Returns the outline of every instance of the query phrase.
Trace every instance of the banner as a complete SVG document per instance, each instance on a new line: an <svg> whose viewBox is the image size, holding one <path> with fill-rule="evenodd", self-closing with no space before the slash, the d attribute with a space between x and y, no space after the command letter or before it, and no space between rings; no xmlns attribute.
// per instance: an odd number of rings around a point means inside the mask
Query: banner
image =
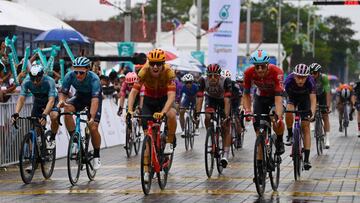
<svg viewBox="0 0 360 203"><path fill-rule="evenodd" d="M217 63L223 68L231 71L234 77L237 72L237 66L238 44L239 31L240 11L240 0L210 0L209 27L213 27L219 25L216 32L214 32L208 35L208 41L209 45L208 54L208 63Z"/></svg>

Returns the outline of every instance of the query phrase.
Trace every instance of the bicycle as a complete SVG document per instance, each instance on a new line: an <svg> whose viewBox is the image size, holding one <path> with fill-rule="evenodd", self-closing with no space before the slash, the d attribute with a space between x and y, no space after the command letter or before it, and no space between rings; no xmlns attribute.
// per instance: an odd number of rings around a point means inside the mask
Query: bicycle
<svg viewBox="0 0 360 203"><path fill-rule="evenodd" d="M292 157L294 169L294 176L295 180L300 180L301 174L301 173L304 169L304 145L303 147L304 141L303 143L304 138L301 127L301 118L300 113L307 113L310 111L296 110L286 110L285 113L295 113L295 121L293 127L292 148L292 150L290 156Z"/></svg>
<svg viewBox="0 0 360 203"><path fill-rule="evenodd" d="M263 196L265 189L267 172L269 175L269 177L272 188L275 192L277 189L279 184L281 159L280 155L275 154L276 148L275 150L276 135L271 135L271 123L267 120L270 116L274 116L274 114L248 114L244 115L242 111L241 118L242 126L244 126L243 119L247 117L258 117L260 121L259 122L259 134L256 139L254 149L254 180L257 192L261 196ZM259 153L261 156L261 160L258 159Z"/></svg>
<svg viewBox="0 0 360 203"><path fill-rule="evenodd" d="M343 119L342 126L343 124L344 129L345 137L347 137L347 129L349 125L349 113L351 113L351 108L349 100L348 102L347 100L344 104Z"/></svg>
<svg viewBox="0 0 360 203"><path fill-rule="evenodd" d="M207 128L207 132L205 142L205 167L206 175L207 175L209 179L212 175L214 167L214 162L216 159L216 164L218 173L222 175L223 169L223 167L221 163L221 158L223 154L224 150L223 144L224 136L221 127L222 122L226 122L226 119L222 120L220 115L221 109L217 107L216 112L213 108L212 110L214 111L204 112L199 112L196 114L210 114L211 116L210 120L210 124Z"/></svg>
<svg viewBox="0 0 360 203"><path fill-rule="evenodd" d="M124 148L125 148L128 159L130 157L132 152L132 148L134 147L134 151L136 156L139 152L141 140L141 133L140 131L141 127L141 123L140 119L136 118L131 118L129 121L131 122L126 122L126 140ZM135 115L137 114L135 111Z"/></svg>
<svg viewBox="0 0 360 203"><path fill-rule="evenodd" d="M323 125L324 126L323 122L322 115L323 112L327 112L327 105L317 105L317 108L315 114L315 130L314 134L316 141L317 154L319 155L319 156L323 154L323 150L325 145L324 142L325 134L324 129Z"/></svg>
<svg viewBox="0 0 360 203"><path fill-rule="evenodd" d="M51 131L48 131L45 133L46 128L39 123L39 117L18 117L18 119L29 120L32 126L29 132L24 136L20 150L19 157L19 164L20 172L22 180L25 184L29 184L31 182L39 163L41 164L41 170L44 178L49 179L53 173L55 163L56 155L56 147L52 149L46 149L46 139L51 136ZM16 129L18 129L16 121L13 124Z"/></svg>
<svg viewBox="0 0 360 203"><path fill-rule="evenodd" d="M67 165L69 181L73 186L76 185L79 179L80 171L84 169L84 165L86 165L86 169L87 175L90 181L94 181L96 174L96 170L94 170L92 163L93 158L93 153L89 149L89 145L91 137L89 128L88 127L87 120L81 118L82 115L88 115L87 109L80 112L69 112L59 113L58 120L59 125L62 125L60 121L61 115L69 115L76 116L75 121L75 131L70 137L68 146L67 161ZM81 130L80 126L82 122L86 124L85 131L85 135L81 134Z"/></svg>
<svg viewBox="0 0 360 203"><path fill-rule="evenodd" d="M170 170L173 157L173 153L171 154L164 154L164 150L166 142L167 130L167 118L165 115L162 119L153 121L152 119L147 122L148 132L144 137L141 154L141 168L140 166L142 190L144 194L148 195L150 191L153 177L156 172L158 183L161 190L165 189L167 183L167 179L169 171ZM141 119L146 118L153 118L153 115L138 115L132 117ZM148 179L145 179L145 173L149 173ZM162 131L161 129L162 123L165 123Z"/></svg>
<svg viewBox="0 0 360 203"><path fill-rule="evenodd" d="M185 119L185 136L184 134L185 148L187 152L190 149L188 148L193 149L194 143L195 129L195 125L193 117L194 108L188 108L180 107L180 109L184 109L185 111L184 117ZM190 106L192 106L191 103Z"/></svg>
<svg viewBox="0 0 360 203"><path fill-rule="evenodd" d="M235 155L235 149L239 149L242 148L243 144L245 131L245 127L241 126L240 122L239 124L237 125L241 127L241 131L237 133L236 124L238 121L239 114L236 110L236 112L232 112L231 117L231 144L231 151L233 158Z"/></svg>

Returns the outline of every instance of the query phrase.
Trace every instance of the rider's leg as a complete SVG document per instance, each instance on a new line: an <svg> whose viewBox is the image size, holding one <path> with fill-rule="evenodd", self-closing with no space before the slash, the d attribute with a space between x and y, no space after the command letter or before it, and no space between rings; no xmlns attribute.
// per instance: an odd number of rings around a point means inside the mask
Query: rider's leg
<svg viewBox="0 0 360 203"><path fill-rule="evenodd" d="M342 132L342 125L343 115L344 109L344 105L343 103L339 101L337 104L338 115L339 127L339 132Z"/></svg>
<svg viewBox="0 0 360 203"><path fill-rule="evenodd" d="M309 160L311 145L310 128L310 123L309 121L304 119L301 124L302 129L304 136L304 155L305 153L304 162L304 166L305 170L309 170L311 167L310 161Z"/></svg>
<svg viewBox="0 0 360 203"><path fill-rule="evenodd" d="M54 111L51 111L50 113L51 127L52 137L50 138L54 140L58 130L59 126L57 119L58 117L58 112Z"/></svg>
<svg viewBox="0 0 360 203"><path fill-rule="evenodd" d="M70 136L74 133L75 129L75 123L72 115L65 115L64 117L65 125L70 135ZM67 104L64 108L64 112L74 112L76 111L75 107L71 104Z"/></svg>
<svg viewBox="0 0 360 203"><path fill-rule="evenodd" d="M185 126L184 127L185 122L184 119L185 109L180 109L179 115L179 119L181 127L183 133L181 134L184 134Z"/></svg>
<svg viewBox="0 0 360 203"><path fill-rule="evenodd" d="M293 113L286 113L285 116L285 120L288 133L287 140L287 144L291 144L291 139L293 134L292 130L293 130L292 128L294 119L293 117ZM292 103L288 103L286 109L290 111L293 111L294 109L294 105Z"/></svg>
<svg viewBox="0 0 360 203"><path fill-rule="evenodd" d="M167 143L173 143L174 141L176 128L177 124L176 119L176 110L173 108L171 108L166 114L167 118L168 130Z"/></svg>

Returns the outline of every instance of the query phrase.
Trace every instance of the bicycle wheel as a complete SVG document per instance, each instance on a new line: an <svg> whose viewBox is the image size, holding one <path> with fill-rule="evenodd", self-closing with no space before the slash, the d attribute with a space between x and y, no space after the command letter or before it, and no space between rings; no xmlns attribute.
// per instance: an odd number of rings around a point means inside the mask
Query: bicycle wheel
<svg viewBox="0 0 360 203"><path fill-rule="evenodd" d="M190 148L193 149L194 145L194 141L195 127L194 123L191 121L189 126L190 126L189 130L190 134L189 132L190 138L189 136L190 140Z"/></svg>
<svg viewBox="0 0 360 203"><path fill-rule="evenodd" d="M214 135L214 129L215 128L212 127L208 128L205 141L205 168L208 178L210 178L213 172L214 166L214 160L215 144L213 139Z"/></svg>
<svg viewBox="0 0 360 203"><path fill-rule="evenodd" d="M254 176L255 176L254 180L257 192L260 196L262 196L265 190L266 182L266 160L265 151L264 140L262 135L258 135L255 142L254 151ZM262 158L262 160L258 160L257 155L258 157L258 153L261 154Z"/></svg>
<svg viewBox="0 0 360 203"><path fill-rule="evenodd" d="M130 129L127 125L126 130L126 139L125 148L127 157L129 158L131 155L133 143L131 133L132 133L131 131L131 127Z"/></svg>
<svg viewBox="0 0 360 203"><path fill-rule="evenodd" d="M345 135L346 138L347 136L347 128L349 123L349 119L348 108L349 108L347 104L344 106L343 120L343 124Z"/></svg>
<svg viewBox="0 0 360 203"><path fill-rule="evenodd" d="M190 126L189 117L186 117L185 122L185 139L184 137L185 144L185 148L187 152L189 150L190 140L190 128L189 130Z"/></svg>
<svg viewBox="0 0 360 203"><path fill-rule="evenodd" d="M135 134L134 138L135 136L134 145L134 149L136 156L138 153L140 148L141 138L141 134L140 129L141 129L139 124L137 122L134 126L134 136Z"/></svg>
<svg viewBox="0 0 360 203"><path fill-rule="evenodd" d="M86 132L85 147L85 152L86 158L85 156L86 162L86 169L87 175L90 181L93 181L95 178L96 174L96 170L94 170L92 161L94 157L93 155L93 151L89 151L89 145L91 138L91 134L90 136L89 132L87 128L85 131Z"/></svg>
<svg viewBox="0 0 360 203"><path fill-rule="evenodd" d="M322 155L323 149L323 143L322 138L323 140L322 130L323 132L322 127L321 118L317 117L316 116L315 127L315 133L316 145L317 153L319 156Z"/></svg>
<svg viewBox="0 0 360 203"><path fill-rule="evenodd" d="M67 162L68 174L69 180L72 185L76 185L78 181L82 164L82 158L83 154L82 153L82 148L81 143L79 147L79 141L80 137L79 133L75 132L70 138L68 147Z"/></svg>
<svg viewBox="0 0 360 203"><path fill-rule="evenodd" d="M164 147L160 147L163 148L159 150L158 157L159 162L160 166L160 172L157 172L157 177L159 186L161 190L165 189L165 187L167 183L168 172L169 170L168 166L169 162L170 162L169 157L171 157L171 155L166 155L163 153L164 149ZM165 139L163 139L163 144L160 146L165 146Z"/></svg>
<svg viewBox="0 0 360 203"><path fill-rule="evenodd" d="M46 147L45 143L43 143L44 151L43 158L41 162L41 168L43 176L45 179L49 179L52 176L54 169L56 157L56 146L55 148L50 150L48 149L46 149ZM47 131L45 134L45 139L48 140L51 136L51 131Z"/></svg>
<svg viewBox="0 0 360 203"><path fill-rule="evenodd" d="M235 125L232 121L231 126L231 146L230 144L231 149L231 153L234 158L235 156L234 148L235 149L237 149L237 139L236 137L237 135L235 127Z"/></svg>
<svg viewBox="0 0 360 203"><path fill-rule="evenodd" d="M280 175L280 171L281 157L275 154L276 149L275 146L276 135L272 135L272 137L274 138L270 139L270 152L269 154L270 158L268 161L269 164L267 164L272 166L270 167L268 167L269 175L270 182L272 187L273 191L277 191L277 190L279 183Z"/></svg>
<svg viewBox="0 0 360 203"><path fill-rule="evenodd" d="M150 137L146 135L144 138L142 147L141 156L141 167L140 165L141 179L142 189L144 194L147 195L149 194L151 187L152 179L154 171L153 170L152 159L151 157L152 145ZM144 177L146 172L149 175L146 177ZM145 156L145 152L147 152L147 156Z"/></svg>
<svg viewBox="0 0 360 203"><path fill-rule="evenodd" d="M216 147L215 148L215 154L217 169L219 174L222 174L223 170L223 167L221 163L221 159L224 152L223 149L223 135L221 131L219 130L215 133L218 135L217 138L215 146L218 146Z"/></svg>
<svg viewBox="0 0 360 203"><path fill-rule="evenodd" d="M295 181L300 180L302 167L301 160L301 154L300 137L300 129L295 128L294 130L293 137L294 135L294 140L292 152L293 158L294 175Z"/></svg>
<svg viewBox="0 0 360 203"><path fill-rule="evenodd" d="M30 133L26 134L22 142L22 143L19 156L19 165L21 177L24 183L27 184L31 182L34 175L36 169L37 155L37 150L36 141L35 144L32 140L32 135L33 134Z"/></svg>

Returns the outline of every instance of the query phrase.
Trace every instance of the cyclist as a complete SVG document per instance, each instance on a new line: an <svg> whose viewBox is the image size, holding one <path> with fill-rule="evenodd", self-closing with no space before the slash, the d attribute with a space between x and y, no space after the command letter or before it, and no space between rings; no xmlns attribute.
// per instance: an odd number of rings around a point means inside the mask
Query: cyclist
<svg viewBox="0 0 360 203"><path fill-rule="evenodd" d="M343 130L342 122L345 104L347 101L350 103L350 107L351 111L347 113L349 113L349 120L352 121L353 119L353 115L355 102L355 98L354 94L353 87L347 84L340 84L338 88L336 90L337 99L336 100L336 106L338 111L339 121L339 132L342 132Z"/></svg>
<svg viewBox="0 0 360 203"><path fill-rule="evenodd" d="M328 75L321 72L322 68L318 63L312 63L310 66L310 72L313 77L314 77L316 84L317 92L317 103L320 105L325 105L328 107L326 112L322 112L322 116L324 124L325 138L326 142L325 143L325 148L328 149L330 148L329 133L330 129L329 116L329 110L331 99L330 88L330 84L328 79Z"/></svg>
<svg viewBox="0 0 360 203"><path fill-rule="evenodd" d="M227 120L223 126L222 124L224 135L224 153L221 159L221 165L225 168L227 167L230 147L231 143L230 128L230 119L228 119L230 114L230 107L231 89L231 79L221 76L221 67L217 64L211 64L207 66L207 73L206 77L201 77L199 80L199 90L197 94L196 108L196 112L200 112L202 107L204 97L205 95L205 112L212 112L218 108L224 109L224 112L219 112L221 116ZM206 114L205 119L205 125L207 129L210 124L210 114ZM197 120L199 114L195 113L195 119Z"/></svg>
<svg viewBox="0 0 360 203"><path fill-rule="evenodd" d="M169 65L165 63L165 52L160 49L152 49L147 56L148 61L138 73L139 81L135 83L129 95L127 117L130 118L134 111L133 109L136 95L138 94L142 86L145 86L144 99L141 115L153 115L154 119L161 119L166 114L167 118L168 134L164 151L164 154L172 154L174 146L173 144L176 138L175 134L177 122L176 121L176 110L172 107L174 106L176 90L175 79L175 73L173 69L171 69ZM148 119L143 118L142 121L142 126L145 134L147 134L147 123ZM149 174L147 171L144 175L147 181ZM144 153L151 153L147 151ZM147 154L144 155L146 158Z"/></svg>
<svg viewBox="0 0 360 203"><path fill-rule="evenodd" d="M182 78L182 82L185 84L182 87L181 92L180 108L190 108L194 109L196 104L196 95L198 90L198 86L194 83L194 78L192 74L188 73L189 74L185 74ZM184 122L185 124L184 117L185 109L180 109L179 114L180 112L180 114L179 118L182 131L181 136L183 137L185 136L184 127ZM195 135L199 135L199 130L197 126L195 130Z"/></svg>
<svg viewBox="0 0 360 203"><path fill-rule="evenodd" d="M34 97L33 107L31 114L32 117L40 117L39 121L44 127L46 124L46 118L49 114L51 121L51 135L47 134L47 140L46 144L48 149L55 149L55 137L57 133L59 126L58 121L57 123L58 110L56 106L57 104L58 96L57 91L55 87L55 80L48 76L44 76L44 71L42 65L31 65L29 76L25 78L21 86L21 90L20 95L18 99L16 107L15 112L12 116L13 123L19 116L21 110L24 105L26 97L31 93Z"/></svg>
<svg viewBox="0 0 360 203"><path fill-rule="evenodd" d="M99 124L101 116L102 102L102 91L99 78L94 72L90 71L90 61L88 58L80 56L75 59L72 64L74 69L66 74L63 81L59 96L60 96L58 107L60 108L64 108L64 112L77 112L82 110L87 107L89 110L89 119L88 124L91 136L92 143L94 150L94 155L93 164L94 170L98 170L101 166L100 158L100 154L101 138L98 129ZM73 117L70 115L65 115L65 121L66 127L71 137L75 131L75 125ZM69 92L71 85L76 91L75 95L68 100Z"/></svg>
<svg viewBox="0 0 360 203"><path fill-rule="evenodd" d="M250 89L253 83L256 87L256 91L254 95L253 112L256 114L266 114L270 113L271 108L275 105L275 112L277 119L272 119L273 123L273 128L277 136L276 143L275 142L276 150L275 154L282 155L285 151L283 140L284 127L283 118L283 103L282 97L283 91L283 71L275 65L269 63L270 58L265 50L257 50L252 53L250 57L251 61L254 65L250 67L245 71L244 84L244 92L243 99L245 114L251 114L251 102ZM254 127L257 136L259 134L258 130L259 124L259 118L257 117L255 118ZM258 160L260 166L263 161ZM257 157L260 159L263 157ZM248 116L248 121L250 120Z"/></svg>
<svg viewBox="0 0 360 203"><path fill-rule="evenodd" d="M130 72L126 74L125 81L122 85L121 88L120 93L119 104L118 115L121 116L122 114L125 98L128 97L129 94L134 84L134 83L138 82L138 77L136 73L134 72ZM144 88L142 87L140 91L140 97L137 96L135 100L135 106L140 107L137 109L141 109L142 108L144 92Z"/></svg>
<svg viewBox="0 0 360 203"><path fill-rule="evenodd" d="M311 163L309 162L309 158L311 146L310 127L310 120L312 120L315 114L316 108L316 85L314 79L310 75L310 69L307 65L303 64L299 64L295 66L294 71L286 79L284 83L285 89L288 96L288 100L286 109L292 111L297 107L297 110L302 111L312 111L310 112L304 112L300 113L301 119L301 126L304 137L304 146L305 150L304 167L305 170L309 170L311 167ZM286 124L288 131L287 143L291 144L292 132L293 134L292 128L294 119L292 113L286 113Z"/></svg>

